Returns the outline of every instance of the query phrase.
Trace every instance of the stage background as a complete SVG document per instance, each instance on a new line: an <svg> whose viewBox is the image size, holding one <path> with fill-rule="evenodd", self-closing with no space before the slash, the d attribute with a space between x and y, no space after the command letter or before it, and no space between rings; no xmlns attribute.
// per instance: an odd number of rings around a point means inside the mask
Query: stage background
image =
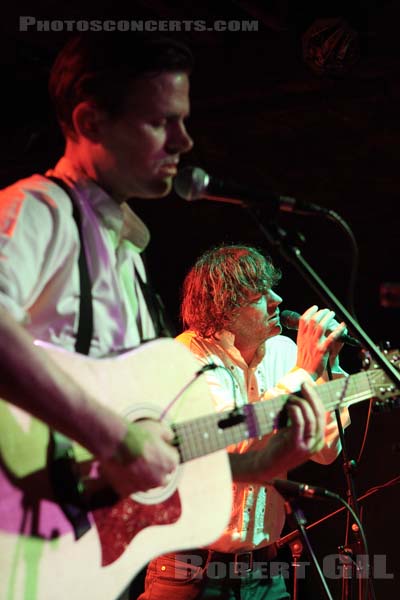
<svg viewBox="0 0 400 600"><path fill-rule="evenodd" d="M61 5L39 0L33 8L21 2L7 8L1 22L2 100L0 151L0 182L3 187L19 177L42 171L54 164L63 147L47 98L46 83L50 63L69 34L65 32L18 31L18 16L31 15L39 19L157 19L258 20L258 32L182 32L178 36L191 45L197 61L192 79L192 114L187 125L196 143L192 152L184 158L183 165L196 165L221 178L232 179L253 188L268 189L335 210L348 224L356 238L360 257L354 294L355 311L361 325L375 342L389 341L395 349L399 344L399 297L394 296L389 307L382 301L382 285L389 283L400 285L399 261L400 131L400 46L399 42L400 8L397 1L302 3L288 0L271 2L207 1L192 9L184 2L134 2L126 9L114 1L111 8L98 5L95 9L75 0ZM207 202L186 203L173 194L167 199L133 203L151 229L153 238L147 254L154 281L177 328L180 287L185 274L201 251L221 242L237 242L255 245L272 256L285 274L277 291L285 298L283 307L301 312L311 304L324 305L294 267L268 244L246 211L238 207ZM338 225L323 218L283 214L275 215L281 228L304 235L303 255L339 298L347 303L352 250L348 237ZM362 504L371 554L386 555L388 573L394 573L394 579L375 579L376 597L398 598L400 577L398 556L399 516L399 487L394 485L376 492ZM372 416L367 440L355 480L359 495L398 476L400 455L399 410ZM291 474L292 479L322 485L345 496L346 488L340 458L328 468L309 463ZM311 540L320 561L344 543L344 518L342 514L313 529ZM347 434L350 458L357 458L363 436L369 402L351 408L352 425ZM329 35L322 32L319 39L310 35L310 26L319 27L323 18L332 19L330 33L337 32L330 60L319 62L303 52L313 44L322 54ZM334 504L314 501L302 503L309 523L337 508ZM312 567L301 585L301 598L323 598ZM362 369L358 351L345 347L342 364L352 374ZM258 220L269 224L274 216L267 201ZM336 599L340 597L340 581L329 580Z"/></svg>

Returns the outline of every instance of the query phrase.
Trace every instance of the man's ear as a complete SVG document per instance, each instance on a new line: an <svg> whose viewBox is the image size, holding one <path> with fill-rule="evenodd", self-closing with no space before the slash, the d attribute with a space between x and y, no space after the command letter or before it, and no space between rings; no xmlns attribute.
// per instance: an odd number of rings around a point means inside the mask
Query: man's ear
<svg viewBox="0 0 400 600"><path fill-rule="evenodd" d="M74 109L72 116L73 125L77 136L82 136L93 142L97 142L100 140L102 127L105 117L105 112L101 110L94 104L91 102L85 101L78 104Z"/></svg>

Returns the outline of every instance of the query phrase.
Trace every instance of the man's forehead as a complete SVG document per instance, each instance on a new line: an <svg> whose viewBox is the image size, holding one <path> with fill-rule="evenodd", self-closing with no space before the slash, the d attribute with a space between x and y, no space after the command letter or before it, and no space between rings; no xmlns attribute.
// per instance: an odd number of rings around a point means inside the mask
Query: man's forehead
<svg viewBox="0 0 400 600"><path fill-rule="evenodd" d="M144 101L149 102L160 103L173 101L188 102L189 92L189 75L185 72L161 72L163 73L152 74L138 78L132 81L127 98L129 104L139 103Z"/></svg>

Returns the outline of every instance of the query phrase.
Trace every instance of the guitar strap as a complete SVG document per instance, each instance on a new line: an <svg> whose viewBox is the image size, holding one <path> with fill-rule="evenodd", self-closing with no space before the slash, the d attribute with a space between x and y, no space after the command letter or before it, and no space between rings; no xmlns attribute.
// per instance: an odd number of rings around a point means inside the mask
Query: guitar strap
<svg viewBox="0 0 400 600"><path fill-rule="evenodd" d="M146 262L146 258L142 252L142 259L145 266L147 277L147 281L144 281L136 267L135 269L135 273L148 309L150 314L151 319L154 325L156 338L161 337L175 337L176 333L173 325L167 315L164 304L160 295L156 293L150 282Z"/></svg>
<svg viewBox="0 0 400 600"><path fill-rule="evenodd" d="M85 355L89 355L90 346L93 333L93 310L91 290L91 284L84 245L84 241L82 229L81 217L77 202L67 184L60 178L53 176L46 176L50 179L63 188L71 200L73 209L73 217L76 223L79 235L80 243L79 265L80 283L80 295L79 318L78 328L75 345L75 351Z"/></svg>
<svg viewBox="0 0 400 600"><path fill-rule="evenodd" d="M49 464L49 472L55 497L63 511L73 527L76 539L80 538L90 527L88 516L89 509L86 504L83 493L84 489L77 472L72 443L68 438L55 430L51 430L48 452ZM55 176L45 176L62 188L71 199L73 210L73 217L76 223L80 240L79 268L80 278L80 291L79 320L75 346L75 351L85 355L89 353L93 331L93 310L90 278L84 244L80 211L77 202L65 181ZM167 322L165 310L160 296L154 292L150 284L143 280L136 268L136 275L152 320L155 328L156 337L164 336L172 337L173 328Z"/></svg>
<svg viewBox="0 0 400 600"><path fill-rule="evenodd" d="M83 493L83 487L78 474L74 469L76 465L72 443L67 437L55 430L51 430L48 452L49 456L49 471L54 493L57 500L65 515L73 527L76 539L78 539L91 528L87 514L89 510L85 503ZM93 311L91 289L91 285L83 239L81 217L77 202L67 184L60 178L53 176L46 176L62 188L71 199L73 210L73 217L76 223L80 240L79 268L80 278L80 291L79 320L75 346L75 351L88 356L93 332Z"/></svg>

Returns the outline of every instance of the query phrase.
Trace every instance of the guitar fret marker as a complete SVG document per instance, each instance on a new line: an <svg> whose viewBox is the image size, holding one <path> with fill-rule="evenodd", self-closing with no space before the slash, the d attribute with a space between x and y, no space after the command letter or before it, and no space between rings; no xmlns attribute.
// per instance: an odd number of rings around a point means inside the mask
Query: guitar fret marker
<svg viewBox="0 0 400 600"><path fill-rule="evenodd" d="M285 424L281 419L288 396L286 395L242 407L244 422L239 423L240 419L232 419L231 411L200 417L189 423L182 424L184 449L181 444L180 451L184 462L210 453L245 439L257 438L277 430ZM389 386L385 387L385 382L380 382L377 378L381 378L380 372L363 372L344 379L332 380L319 388L326 411L344 407L372 396L374 387L381 395L388 394ZM226 415L226 419L221 415Z"/></svg>
<svg viewBox="0 0 400 600"><path fill-rule="evenodd" d="M248 404L243 407L243 410L246 416L246 420L248 427L248 435L255 438L260 435L259 425L258 423L254 406L252 404Z"/></svg>

